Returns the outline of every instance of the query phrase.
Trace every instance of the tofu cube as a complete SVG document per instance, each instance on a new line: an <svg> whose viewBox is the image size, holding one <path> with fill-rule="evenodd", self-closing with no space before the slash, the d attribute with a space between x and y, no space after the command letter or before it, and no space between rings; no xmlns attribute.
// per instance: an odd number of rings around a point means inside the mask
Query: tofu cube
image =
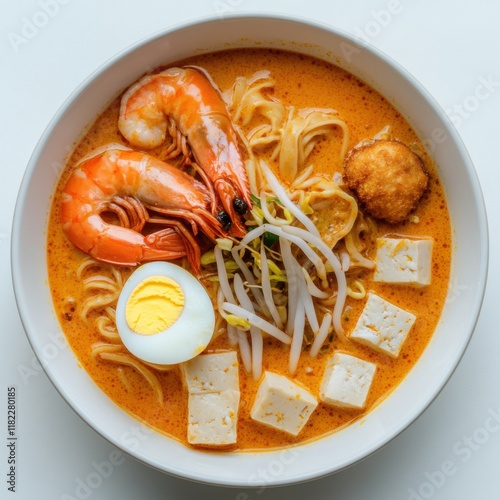
<svg viewBox="0 0 500 500"><path fill-rule="evenodd" d="M347 354L337 352L329 360L325 371L320 389L320 400L327 404L340 407L360 409L364 408L376 369L375 364Z"/></svg>
<svg viewBox="0 0 500 500"><path fill-rule="evenodd" d="M299 434L318 404L314 396L307 390L286 377L272 372L266 371L257 392L255 400L251 410L251 418L262 423L295 436Z"/></svg>
<svg viewBox="0 0 500 500"><path fill-rule="evenodd" d="M363 310L350 336L351 339L368 346L380 352L396 358L399 354L403 344L406 339L408 334L416 319L416 316L409 312L402 309L373 293L369 293L367 301Z"/></svg>
<svg viewBox="0 0 500 500"><path fill-rule="evenodd" d="M237 425L240 396L237 353L234 351L200 355L181 365L184 383L189 393L188 406L188 443L197 445L214 447L231 445L237 442Z"/></svg>
<svg viewBox="0 0 500 500"><path fill-rule="evenodd" d="M374 281L395 284L403 284L417 286L422 286L429 285L431 281L431 267L433 240L429 239L416 240L405 238L377 238L376 269L374 275Z"/></svg>
<svg viewBox="0 0 500 500"><path fill-rule="evenodd" d="M188 402L188 442L192 444L207 446L222 446L234 444L237 440L237 420L240 395L239 391L226 390L219 392L190 394Z"/></svg>
<svg viewBox="0 0 500 500"><path fill-rule="evenodd" d="M228 390L239 391L238 362L236 351L230 351L218 353L200 355L186 362L181 365L184 381L190 394L195 394L218 392Z"/></svg>

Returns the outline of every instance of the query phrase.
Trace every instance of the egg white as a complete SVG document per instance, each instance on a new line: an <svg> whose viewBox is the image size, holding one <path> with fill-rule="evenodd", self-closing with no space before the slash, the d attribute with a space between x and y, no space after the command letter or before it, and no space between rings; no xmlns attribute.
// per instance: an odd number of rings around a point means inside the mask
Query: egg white
<svg viewBox="0 0 500 500"><path fill-rule="evenodd" d="M118 300L116 312L116 323L118 332L126 348L135 356L147 362L164 365L177 364L191 359L202 352L211 340L215 325L215 312L210 298L206 290L196 278L186 270L179 266L168 262L151 262L140 267L133 272L125 283ZM184 305L181 313L177 320L169 327L159 333L146 335L139 334L130 329L125 318L126 305L132 291L143 281L151 276L165 276L175 281L182 289L184 296Z"/></svg>

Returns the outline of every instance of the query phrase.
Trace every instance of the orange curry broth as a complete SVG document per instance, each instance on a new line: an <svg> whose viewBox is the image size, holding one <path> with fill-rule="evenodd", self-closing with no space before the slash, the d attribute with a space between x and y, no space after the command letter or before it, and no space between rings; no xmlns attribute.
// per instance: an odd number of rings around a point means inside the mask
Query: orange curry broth
<svg viewBox="0 0 500 500"><path fill-rule="evenodd" d="M443 191L434 168L410 126L384 98L370 87L339 68L317 59L293 53L263 49L244 49L197 56L181 63L198 65L206 69L222 90L229 88L237 76L251 76L255 71L267 69L276 81L274 96L288 106L334 108L351 129L349 149L363 139L371 137L388 124L391 128L391 135L421 152L430 176L430 187L415 213L420 221L392 226L378 223L378 236L391 233L434 238L432 286L418 288L372 283L372 272L360 273L366 288L416 315L417 319L398 358L394 359L353 343L338 348L375 363L378 367L368 399L365 411L340 409L320 403L297 438L252 421L250 411L258 384L240 367L241 400L238 424L238 449L254 449L280 447L317 438L331 432L361 417L398 385L420 356L432 335L439 319L447 291L451 253L451 233L449 217ZM74 164L92 149L110 142L125 142L117 130L119 100L115 100L97 120L76 149L61 179L55 195L48 228L48 264L50 285L57 314L70 344L82 366L103 391L117 404L139 420L187 445L187 395L178 369L160 374L165 396L165 404L159 405L151 388L134 369L91 358L91 344L102 341L92 321L82 322L76 314L84 296L74 271L85 255L73 247L61 230L59 204L61 190ZM318 396L325 363L339 343L335 340L313 360L304 352L293 378ZM335 130L331 137L322 141L310 157L319 172L343 171L339 157L341 133ZM288 347L272 339L265 341L263 369L288 375ZM364 305L364 300L348 299L344 321L346 332L351 331ZM223 334L209 346L208 351L231 348ZM123 370L131 384L127 390L119 379L117 370Z"/></svg>

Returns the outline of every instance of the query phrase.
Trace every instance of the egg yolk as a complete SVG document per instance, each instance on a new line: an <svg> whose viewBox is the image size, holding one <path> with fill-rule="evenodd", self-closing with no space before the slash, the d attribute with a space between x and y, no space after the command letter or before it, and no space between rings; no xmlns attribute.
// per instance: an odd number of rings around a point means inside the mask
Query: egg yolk
<svg viewBox="0 0 500 500"><path fill-rule="evenodd" d="M175 323L181 314L185 301L183 290L179 284L170 278L162 276L152 276L145 279L134 288L127 301L125 309L125 319L130 329L136 333L144 335L153 335L165 330Z"/></svg>

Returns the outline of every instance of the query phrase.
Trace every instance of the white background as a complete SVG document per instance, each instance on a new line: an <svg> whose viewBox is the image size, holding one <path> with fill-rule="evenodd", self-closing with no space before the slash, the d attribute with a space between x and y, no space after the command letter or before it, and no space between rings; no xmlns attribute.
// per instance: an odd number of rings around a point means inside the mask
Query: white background
<svg viewBox="0 0 500 500"><path fill-rule="evenodd" d="M0 350L0 498L37 499L190 499L195 498L228 500L313 499L399 500L429 498L444 500L470 499L491 500L500 498L500 428L491 415L500 415L500 333L498 323L500 290L496 279L500 272L494 251L500 247L500 167L498 158L500 103L500 3L495 0L460 2L449 0L339 0L330 2L287 0L143 0L139 2L84 0L0 0L1 108L0 131L1 156L0 203L0 323L2 343ZM48 122L70 93L96 68L127 46L159 30L202 17L233 13L284 13L329 24L361 37L394 58L420 81L453 117L478 172L489 216L491 261L488 286L479 322L467 352L451 380L430 408L407 430L374 455L346 471L310 483L274 489L256 490L223 489L189 482L164 475L126 456L97 481L94 467L111 458L114 448L80 420L62 399L37 364L18 317L10 277L10 232L17 191L30 155ZM6 479L7 461L6 434L7 386L17 385L18 399L17 493L8 492ZM80 486L90 478L91 489ZM475 97L480 85L481 99ZM35 21L41 26L28 28Z"/></svg>

